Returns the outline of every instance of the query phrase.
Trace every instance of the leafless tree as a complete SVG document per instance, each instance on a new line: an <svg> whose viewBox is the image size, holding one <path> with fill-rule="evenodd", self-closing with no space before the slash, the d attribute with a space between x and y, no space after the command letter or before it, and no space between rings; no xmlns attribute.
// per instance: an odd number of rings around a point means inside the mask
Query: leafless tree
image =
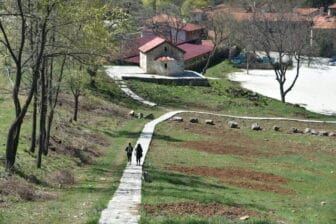
<svg viewBox="0 0 336 224"><path fill-rule="evenodd" d="M187 24L183 19L181 8L173 4L169 4L171 5L168 7L157 9L155 15L146 20L146 25L151 29L154 34L167 38L173 43L175 44L178 42L178 38L180 33L186 25Z"/></svg>
<svg viewBox="0 0 336 224"><path fill-rule="evenodd" d="M11 7L2 12L0 16L0 29L2 36L0 37L0 41L10 53L11 58L14 63L15 70L16 70L14 86L12 94L15 110L15 118L8 131L6 149L6 169L11 170L15 162L21 129L22 123L37 87L37 79L39 74L46 43L47 29L47 24L53 5L45 5L42 10L44 12L37 18L33 18L32 14L28 13L27 3L20 0L15 1L8 1L7 4L11 4ZM29 54L26 54L27 46L27 35L29 28L27 25L30 19L38 19L39 21L38 31L36 37L39 41L32 47L33 51ZM22 80L28 63L30 63L32 70L30 74L31 80L26 98L22 102L19 97L20 91L22 87ZM13 42L13 38L14 32L16 37Z"/></svg>
<svg viewBox="0 0 336 224"><path fill-rule="evenodd" d="M282 102L286 102L286 96L294 87L300 75L300 68L302 64L302 56L308 52L310 48L310 31L312 23L311 19L292 12L293 5L286 1L282 2L276 1L278 2L269 2L271 8L277 10L274 12L265 12L257 8L255 8L248 18L240 28L246 43L247 42L253 46L253 50L265 52L274 71L276 79L279 84L280 95ZM295 65L296 73L294 79L288 83L287 74L287 70L293 66L292 61ZM276 60L273 59L276 54Z"/></svg>
<svg viewBox="0 0 336 224"><path fill-rule="evenodd" d="M205 74L210 64L212 59L216 53L219 48L229 48L231 47L235 37L235 21L229 8L226 10L208 12L207 20L203 21L202 25L203 25L208 29L209 37L212 41L213 45L213 50L212 50L202 71L202 74Z"/></svg>

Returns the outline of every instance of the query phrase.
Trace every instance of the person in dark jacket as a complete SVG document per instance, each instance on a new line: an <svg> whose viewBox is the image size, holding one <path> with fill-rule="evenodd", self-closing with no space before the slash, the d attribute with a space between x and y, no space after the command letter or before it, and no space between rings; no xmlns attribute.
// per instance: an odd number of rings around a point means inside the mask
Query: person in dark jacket
<svg viewBox="0 0 336 224"><path fill-rule="evenodd" d="M136 148L136 159L137 165L140 165L141 158L143 153L143 150L141 144L139 143Z"/></svg>
<svg viewBox="0 0 336 224"><path fill-rule="evenodd" d="M132 156L133 148L130 142L127 147L125 149L128 159L128 161L131 165Z"/></svg>

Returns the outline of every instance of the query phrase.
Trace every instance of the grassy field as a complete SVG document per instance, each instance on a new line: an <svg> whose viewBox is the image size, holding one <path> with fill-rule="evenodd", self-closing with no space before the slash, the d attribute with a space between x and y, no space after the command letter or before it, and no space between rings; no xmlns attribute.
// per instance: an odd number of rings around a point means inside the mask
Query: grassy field
<svg viewBox="0 0 336 224"><path fill-rule="evenodd" d="M264 116L273 116L294 117L303 118L326 119L335 119L336 117L325 116L309 112L303 108L289 104L284 104L278 101L266 97L260 96L256 99L251 98L251 92L241 88L238 83L227 80L226 75L230 72L236 71L236 69L226 62L224 62L208 69L207 76L218 77L222 78L218 80L210 80L210 87L183 86L169 85L161 85L138 81L128 81L128 84L133 91L144 98L156 103L160 106L168 107L172 109L174 108L195 110L210 111L237 115Z"/></svg>
<svg viewBox="0 0 336 224"><path fill-rule="evenodd" d="M301 134L290 134L288 130L293 126L302 129L309 127L318 130L336 131L336 125L322 125L287 122L278 122L264 121L258 123L265 129L260 132L251 131L249 127L253 121L237 120L240 125L240 129L230 129L227 124L228 119L187 114L182 116L186 122L178 123L170 121L163 123L158 127L148 155L145 168L149 174L150 182L143 183L143 202L141 223L240 223L239 218L246 215L250 215L249 223L335 223L336 191L334 187L336 183L335 172L336 141L334 137L313 136ZM200 117L200 124L194 124L187 122L192 117ZM215 121L215 126L204 125L204 120L210 118ZM272 129L273 124L281 127L281 131L275 133Z"/></svg>
<svg viewBox="0 0 336 224"><path fill-rule="evenodd" d="M293 126L304 129L306 125L293 122L277 122L283 129L279 134L268 130L275 124L271 122L260 123L267 130L258 133L249 131L250 121L239 121L241 130L228 130L225 119L211 117L217 125L209 127L201 124L175 123L168 122L160 125L155 136L145 168L149 172L151 181L144 183L142 215L141 223L236 223L241 216L249 215L250 219L244 223L275 223L280 220L289 223L334 223L335 197L334 189L335 181L334 171L335 167L335 139L312 136L288 134L286 130ZM135 119L128 116L130 110L147 114L152 113L156 117L168 110L184 109L203 110L237 115L278 116L330 120L335 118L312 113L294 105L286 104L261 96L257 99L250 99L251 93L243 89L236 83L226 80L226 74L236 70L230 64L224 62L209 69L206 75L220 79L210 81L211 87L202 87L163 85L136 81L127 81L131 88L143 98L159 103L159 107L151 108L143 106L124 95L113 81L101 72L96 80L96 88L88 88L80 103L79 122L69 123L72 112L72 99L65 90L61 95L59 106L56 113L51 152L49 156L44 158L42 169L35 169L36 155L29 152L30 127L31 111L27 114L21 136L16 166L16 174L10 177L0 172L0 223L56 223L97 223L100 213L118 186L119 180L126 163L123 149L127 143L136 141L143 126L149 120ZM0 162L3 167L5 160L4 152L8 127L13 118L13 106L11 101L10 88L6 78L0 76ZM310 127L335 131L335 126L322 124ZM67 173L74 178L74 183L69 184L63 183L60 177L66 178ZM5 193L3 189L16 189Z"/></svg>
<svg viewBox="0 0 336 224"><path fill-rule="evenodd" d="M22 131L16 164L16 175L9 177L3 175L1 170L0 183L0 200L0 223L54 223L97 223L101 210L105 208L118 185L121 175L126 163L123 149L128 142L135 142L146 120L133 119L128 116L128 112L132 109L145 114L150 112L157 115L158 111L151 111L131 101L123 95L115 84L101 74L97 82L97 89L87 93L85 97L81 97L79 119L78 123L69 123L72 113L72 97L63 93L60 98L62 105L58 106L53 133L55 140L51 151L48 157L44 157L42 163L42 169L36 169L36 154L28 153L29 145L31 111L27 114ZM7 130L13 118L13 107L7 81L4 77L0 77L1 88L0 99L0 162L3 166L5 157L4 153ZM63 184L62 178L72 178L73 175L75 181L74 184ZM4 189L13 189L9 192ZM65 176L68 172L70 177Z"/></svg>

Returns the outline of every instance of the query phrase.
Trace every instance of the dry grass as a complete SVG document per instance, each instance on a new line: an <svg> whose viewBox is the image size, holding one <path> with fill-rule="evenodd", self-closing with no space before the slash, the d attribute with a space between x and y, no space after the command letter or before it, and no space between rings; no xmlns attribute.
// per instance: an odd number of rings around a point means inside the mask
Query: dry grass
<svg viewBox="0 0 336 224"><path fill-rule="evenodd" d="M27 201L46 200L55 198L56 196L47 192L44 192L36 189L33 185L15 178L9 178L7 179L1 179L0 182L0 192L1 196L11 195L15 197L15 200L20 201L20 200Z"/></svg>
<svg viewBox="0 0 336 224"><path fill-rule="evenodd" d="M54 173L50 174L48 178L50 183L58 185L60 187L67 185L71 185L75 184L75 176L73 172L69 170L63 169L65 170L58 171Z"/></svg>

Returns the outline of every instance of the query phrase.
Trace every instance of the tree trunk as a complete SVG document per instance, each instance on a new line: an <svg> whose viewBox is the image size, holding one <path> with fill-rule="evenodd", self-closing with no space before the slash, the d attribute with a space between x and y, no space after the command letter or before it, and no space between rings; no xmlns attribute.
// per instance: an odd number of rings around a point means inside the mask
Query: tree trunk
<svg viewBox="0 0 336 224"><path fill-rule="evenodd" d="M247 76L249 73L249 56L247 53L246 58L246 64Z"/></svg>
<svg viewBox="0 0 336 224"><path fill-rule="evenodd" d="M40 117L40 121L39 128L40 126L39 141L39 146L37 164L37 168L41 168L42 160L42 155L45 149L46 129L46 116L48 108L47 95L47 91L46 76L45 78L46 73L45 69L46 63L43 63L41 71L41 96L40 103L41 101Z"/></svg>
<svg viewBox="0 0 336 224"><path fill-rule="evenodd" d="M217 49L217 45L215 45L208 58L206 64L203 69L202 71L202 75L206 75L205 74L207 70L210 65L211 60L213 57Z"/></svg>
<svg viewBox="0 0 336 224"><path fill-rule="evenodd" d="M13 123L9 130L7 138L6 153L6 169L7 171L11 171L15 163L16 156L17 152L18 139L19 139L22 122L23 121L17 121Z"/></svg>
<svg viewBox="0 0 336 224"><path fill-rule="evenodd" d="M35 91L33 105L33 110L32 125L31 142L30 148L30 152L34 153L35 152L36 144L36 139L37 133L36 128L37 130L37 102L38 100L37 91Z"/></svg>
<svg viewBox="0 0 336 224"><path fill-rule="evenodd" d="M287 102L285 100L285 95L286 95L284 91L284 84L282 83L280 83L280 92L282 104L283 103Z"/></svg>
<svg viewBox="0 0 336 224"><path fill-rule="evenodd" d="M74 111L73 120L76 121L77 121L78 115L79 100L80 95L79 94L75 94L74 97L75 104L74 107Z"/></svg>

